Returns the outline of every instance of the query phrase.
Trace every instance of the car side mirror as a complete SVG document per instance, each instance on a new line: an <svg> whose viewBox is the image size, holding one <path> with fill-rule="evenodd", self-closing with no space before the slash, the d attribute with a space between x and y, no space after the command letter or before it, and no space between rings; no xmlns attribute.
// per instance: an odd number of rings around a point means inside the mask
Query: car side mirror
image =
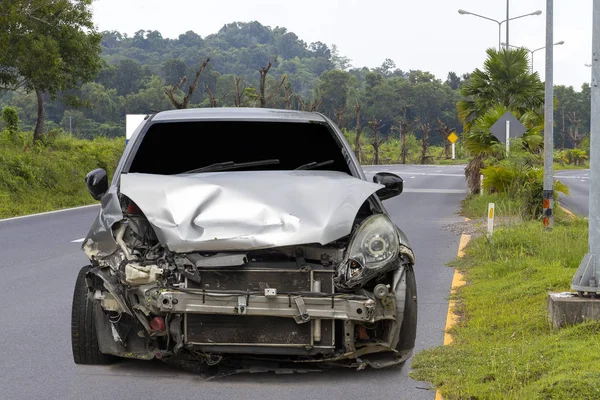
<svg viewBox="0 0 600 400"><path fill-rule="evenodd" d="M96 200L100 200L104 194L108 191L108 176L105 170L101 168L92 171L87 174L85 178L86 185L88 190L92 197Z"/></svg>
<svg viewBox="0 0 600 400"><path fill-rule="evenodd" d="M403 179L397 175L392 173L384 172L380 172L375 174L373 178L373 182L379 184L386 186L378 190L376 193L381 200L385 200L397 196L401 194L403 190Z"/></svg>

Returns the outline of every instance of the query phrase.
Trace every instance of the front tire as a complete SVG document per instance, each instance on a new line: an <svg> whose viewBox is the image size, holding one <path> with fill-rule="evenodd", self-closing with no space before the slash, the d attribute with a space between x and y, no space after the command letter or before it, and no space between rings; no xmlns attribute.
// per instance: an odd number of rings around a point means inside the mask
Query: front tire
<svg viewBox="0 0 600 400"><path fill-rule="evenodd" d="M408 351L412 351L414 347L416 339L417 323L417 314L418 310L417 303L417 287L415 275L412 265L407 265L405 270L406 288L406 292L404 312L403 320L400 333L400 338L397 346L397 350L402 353Z"/></svg>
<svg viewBox="0 0 600 400"><path fill-rule="evenodd" d="M100 353L97 336L95 320L96 316L96 309L93 302L88 297L88 289L86 283L86 277L91 267L86 265L80 270L76 280L73 298L71 322L71 337L73 357L76 364L89 365L101 365L108 364L114 361L114 357Z"/></svg>

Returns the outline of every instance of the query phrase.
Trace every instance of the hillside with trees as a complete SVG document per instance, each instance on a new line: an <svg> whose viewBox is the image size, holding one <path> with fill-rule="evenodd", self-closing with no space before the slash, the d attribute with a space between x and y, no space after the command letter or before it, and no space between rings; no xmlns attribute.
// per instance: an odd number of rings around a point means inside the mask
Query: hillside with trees
<svg viewBox="0 0 600 400"><path fill-rule="evenodd" d="M449 147L445 138L451 131L462 132L464 127L459 118L456 105L463 97L460 90L471 75L452 72L443 80L426 71L402 69L389 59L385 59L378 68L351 66L351 60L340 54L336 46L319 42L307 43L284 27L271 28L255 21L226 23L217 33L202 37L192 31L185 32L175 39L163 38L160 32L140 30L131 37L116 31L104 32L98 35L101 63L99 67L85 57L78 82L88 82L76 85L71 78L69 85L53 86L39 94L32 87L20 86L13 90L0 90L0 109L10 105L17 110L22 130L34 130L42 101L45 132L61 129L80 138L124 136L124 114L150 113L173 108L239 106L308 110L323 112L345 130L354 147L364 147L372 159L382 145L388 152L398 150L392 161L405 161L411 143L414 156L408 162L426 162L432 158L427 146L434 144L445 146L443 153L449 157ZM580 91L561 86L556 87L557 115L556 143L568 147L581 144L589 130L589 84ZM91 36L90 55L95 53L96 36Z"/></svg>
<svg viewBox="0 0 600 400"><path fill-rule="evenodd" d="M191 31L182 34L176 39L163 38L160 32L139 30L132 38L115 31L102 33L101 48L102 67L95 79L73 90L66 90L54 100L47 94L45 113L47 119L46 130L60 128L79 137L118 136L124 133L124 115L128 113L145 113L176 108L168 93L172 92L174 99L183 99L191 85L195 87L188 99L188 107L234 106L267 107L321 111L346 128L355 128L358 120L363 128L375 120L385 136L401 125L420 136L423 129L432 131L444 124L449 129L459 128L455 105L459 97L458 89L465 78L451 72L445 82L424 71L402 70L387 58L379 68L352 67L349 59L340 54L335 46L317 42L308 44L282 27L269 28L257 22L226 24L219 32L203 38ZM36 103L33 92L3 91L0 98L0 106L15 106L23 128L30 129L35 125ZM76 97L78 102L68 101Z"/></svg>

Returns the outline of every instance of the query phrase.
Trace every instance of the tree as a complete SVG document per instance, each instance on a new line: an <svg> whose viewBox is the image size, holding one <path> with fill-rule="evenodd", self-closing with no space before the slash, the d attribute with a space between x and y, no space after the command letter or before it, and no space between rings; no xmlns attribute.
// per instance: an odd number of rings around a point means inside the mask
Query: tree
<svg viewBox="0 0 600 400"><path fill-rule="evenodd" d="M2 118L4 125L10 136L13 140L15 136L18 131L19 127L19 119L17 110L13 107L4 107L2 111Z"/></svg>
<svg viewBox="0 0 600 400"><path fill-rule="evenodd" d="M260 78L259 83L259 97L260 105L263 109L266 105L267 100L265 95L266 85L266 79L267 75L273 64L270 60L267 65L268 66L261 66L259 69Z"/></svg>
<svg viewBox="0 0 600 400"><path fill-rule="evenodd" d="M501 105L518 115L533 111L541 116L544 103L544 86L540 80L537 72L531 73L526 49L502 50L488 49L486 59L483 70L477 69L472 73L468 81L461 89L461 93L466 99L458 103L458 115L464 126L464 131L468 132L473 122L487 112L490 108Z"/></svg>
<svg viewBox="0 0 600 400"><path fill-rule="evenodd" d="M355 106L356 131L355 144L355 154L359 162L361 161L361 147L360 138L362 133L361 124L361 104L357 102Z"/></svg>
<svg viewBox="0 0 600 400"><path fill-rule="evenodd" d="M196 75L194 80L188 87L187 92L184 96L182 100L177 99L177 92L180 90L181 86L187 82L187 77L183 76L178 83L169 88L165 89L165 93L175 108L180 109L185 109L189 107L190 100L192 96L196 90L201 76L210 61L210 58L207 58L196 71Z"/></svg>
<svg viewBox="0 0 600 400"><path fill-rule="evenodd" d="M325 113L330 117L337 120L338 124L341 122L338 116L343 115L346 105L348 97L349 86L352 76L347 72L335 69L333 70L327 71L321 75L319 83L319 89L321 96Z"/></svg>
<svg viewBox="0 0 600 400"><path fill-rule="evenodd" d="M369 127L373 130L373 139L371 143L374 152L373 165L380 165L379 158L379 151L381 146L387 139L387 137L379 138L379 133L382 127L381 120L374 119L368 122Z"/></svg>
<svg viewBox="0 0 600 400"><path fill-rule="evenodd" d="M91 6L92 0L3 0L0 5L0 65L11 68L11 73L0 75L0 85L6 88L21 83L26 92L35 92L37 103L37 119L34 131L34 140L40 140L44 131L44 94L47 93L53 99L62 91L75 88L81 83L93 80L102 66L99 56L101 49L101 36L96 30L92 20Z"/></svg>
<svg viewBox="0 0 600 400"><path fill-rule="evenodd" d="M164 79L166 84L174 84L178 82L182 77L186 75L187 65L182 60L178 59L171 59L163 64L163 73Z"/></svg>
<svg viewBox="0 0 600 400"><path fill-rule="evenodd" d="M523 143L531 149L539 148L539 127L543 122L544 87L537 73L530 73L527 49L503 50L488 49L486 59L483 70L476 69L461 89L461 93L467 99L458 102L457 106L459 118L463 124L465 135L465 146L467 150L473 157L465 169L467 183L472 193L478 193L480 172L484 165L484 158L495 155L495 145L499 141L489 133L489 129L506 111L510 111L530 130L529 135L524 135L524 140L529 140L530 144Z"/></svg>

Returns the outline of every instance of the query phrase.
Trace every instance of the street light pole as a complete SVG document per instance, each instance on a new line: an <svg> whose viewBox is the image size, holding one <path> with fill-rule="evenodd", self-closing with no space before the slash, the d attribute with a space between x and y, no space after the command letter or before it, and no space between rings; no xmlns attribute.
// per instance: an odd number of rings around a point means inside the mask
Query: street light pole
<svg viewBox="0 0 600 400"><path fill-rule="evenodd" d="M553 147L553 79L553 0L546 0L546 54L545 77L545 92L544 135L544 163L543 186L543 224L546 230L551 230L553 227L553 197L554 193L553 186Z"/></svg>
<svg viewBox="0 0 600 400"><path fill-rule="evenodd" d="M506 3L506 50L510 49L509 48L509 20L510 22L509 13L509 0L507 0Z"/></svg>
<svg viewBox="0 0 600 400"><path fill-rule="evenodd" d="M534 53L537 51L541 50L546 49L546 46L538 48L533 50L529 50L528 48L520 46L509 45L510 47L515 48L522 48L526 50L530 53L531 59L531 73L533 73L533 61ZM553 43L553 46L560 45L562 45L566 42L562 41L558 41L560 42ZM505 45L505 42L500 44ZM586 64L588 66L592 66L587 64Z"/></svg>
<svg viewBox="0 0 600 400"><path fill-rule="evenodd" d="M599 292L600 264L600 176L600 52L600 0L593 0L592 54L591 113L590 156L589 204L588 239L588 253L584 257L573 279L571 288L581 293L595 294Z"/></svg>
<svg viewBox="0 0 600 400"><path fill-rule="evenodd" d="M509 18L508 15L508 0L507 1L507 20L500 21L487 17L474 13L461 9L458 10L458 13L462 15L472 15L484 19L494 22L498 25L499 32L498 33L498 48L499 52L502 48L501 35L501 27L503 23L507 22L507 37L506 39L508 43L508 22L517 19L529 16L538 16L542 14L542 10L537 10L537 11L515 17ZM507 50L509 45L506 45Z"/></svg>

